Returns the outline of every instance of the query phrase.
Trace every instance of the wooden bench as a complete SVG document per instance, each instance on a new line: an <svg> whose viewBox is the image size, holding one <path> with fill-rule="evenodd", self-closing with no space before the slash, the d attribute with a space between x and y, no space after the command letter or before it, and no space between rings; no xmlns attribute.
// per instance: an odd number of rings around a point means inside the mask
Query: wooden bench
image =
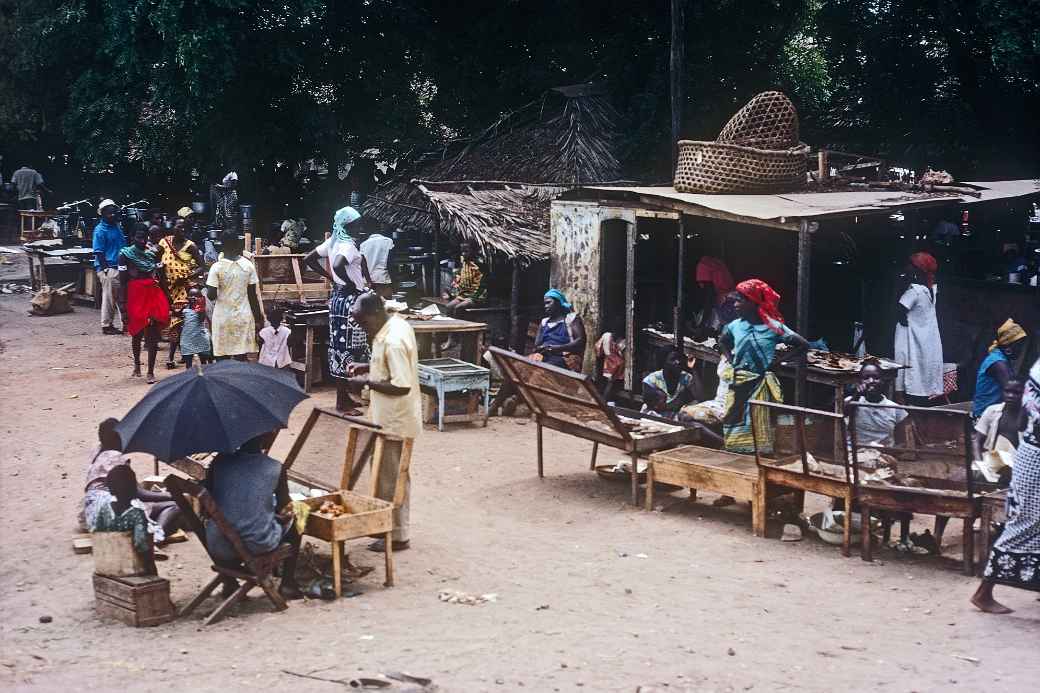
<svg viewBox="0 0 1040 693"><path fill-rule="evenodd" d="M654 483L659 482L690 488L693 494L699 489L730 496L741 501L749 501L752 506L752 526L756 536L764 536L766 507L765 494L759 494L759 469L754 457L691 445L651 454L648 465L645 510L653 510Z"/></svg>

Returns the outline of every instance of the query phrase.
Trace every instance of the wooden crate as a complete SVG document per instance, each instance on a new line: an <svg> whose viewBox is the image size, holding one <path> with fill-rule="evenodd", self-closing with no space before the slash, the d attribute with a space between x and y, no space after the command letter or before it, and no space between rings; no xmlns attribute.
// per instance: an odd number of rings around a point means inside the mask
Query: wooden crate
<svg viewBox="0 0 1040 693"><path fill-rule="evenodd" d="M95 569L95 573L106 576L115 577L125 577L143 575L148 572L149 567L144 557L139 554L134 550L131 532L97 532L92 534L92 541Z"/></svg>
<svg viewBox="0 0 1040 693"><path fill-rule="evenodd" d="M110 617L136 627L153 626L171 621L174 617L174 611L170 596L170 584L168 580L155 576L137 576L117 578L94 574L93 580L97 611L100 615Z"/></svg>
<svg viewBox="0 0 1040 693"><path fill-rule="evenodd" d="M306 535L327 541L339 541L376 534L383 534L392 530L393 526L392 512L393 504L389 502L345 490L341 490L335 493L307 499L303 501L313 509L307 520ZM349 514L333 518L315 513L324 501L332 501L344 506L348 509Z"/></svg>

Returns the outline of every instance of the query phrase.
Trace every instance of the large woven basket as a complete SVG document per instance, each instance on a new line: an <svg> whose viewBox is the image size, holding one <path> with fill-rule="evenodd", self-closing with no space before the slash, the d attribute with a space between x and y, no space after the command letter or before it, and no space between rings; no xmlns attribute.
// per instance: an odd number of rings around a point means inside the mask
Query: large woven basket
<svg viewBox="0 0 1040 693"><path fill-rule="evenodd" d="M680 140L677 165L674 180L675 191L687 193L758 193L787 190L804 184L809 146L804 144L781 150L769 150L729 143Z"/></svg>
<svg viewBox="0 0 1040 693"><path fill-rule="evenodd" d="M723 128L716 141L769 150L785 150L798 146L800 142L798 115L794 105L786 95L775 90L758 94L736 113Z"/></svg>

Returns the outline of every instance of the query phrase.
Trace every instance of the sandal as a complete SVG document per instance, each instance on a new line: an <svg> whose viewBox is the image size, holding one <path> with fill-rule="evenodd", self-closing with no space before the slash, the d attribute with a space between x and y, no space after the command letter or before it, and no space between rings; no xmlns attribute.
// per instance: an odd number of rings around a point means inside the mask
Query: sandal
<svg viewBox="0 0 1040 693"><path fill-rule="evenodd" d="M174 361L167 361L165 365L168 370L172 370L176 368L177 367Z"/></svg>
<svg viewBox="0 0 1040 693"><path fill-rule="evenodd" d="M155 376L154 373L150 373L147 375L146 382L148 384L154 384L158 381L157 380Z"/></svg>

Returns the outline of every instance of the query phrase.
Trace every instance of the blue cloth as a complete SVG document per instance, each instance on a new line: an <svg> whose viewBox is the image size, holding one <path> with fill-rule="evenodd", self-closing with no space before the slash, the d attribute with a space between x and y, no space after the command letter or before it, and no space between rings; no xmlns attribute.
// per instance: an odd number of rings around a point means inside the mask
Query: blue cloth
<svg viewBox="0 0 1040 693"><path fill-rule="evenodd" d="M548 318L543 319L535 342L541 346L558 346L570 343L572 340L566 316L557 322L551 324ZM561 367L566 368L566 362L562 353L545 353L542 362Z"/></svg>
<svg viewBox="0 0 1040 693"><path fill-rule="evenodd" d="M286 529L276 519L275 494L283 466L277 461L263 453L235 453L218 455L211 465L208 482L210 493L226 519L237 531L249 551L258 554L267 553L277 548ZM222 560L234 560L238 558L233 547L213 521L206 523L207 541L211 555Z"/></svg>
<svg viewBox="0 0 1040 693"><path fill-rule="evenodd" d="M544 298L552 298L558 301L563 309L568 312L573 310L572 304L568 302L566 297L562 292L557 289L551 289L544 294Z"/></svg>
<svg viewBox="0 0 1040 693"><path fill-rule="evenodd" d="M1008 358L999 347L989 352L980 365L977 373L972 412L974 418L979 418L988 406L1001 402L1003 397L1002 387L999 381L987 373L989 368L1000 361L1008 362Z"/></svg>
<svg viewBox="0 0 1040 693"><path fill-rule="evenodd" d="M92 238L92 247L95 253L102 253L104 257L108 267L118 267L120 252L127 244L123 232L118 226L108 223L102 219L95 227ZM102 269L100 264L95 256L94 265L96 270Z"/></svg>
<svg viewBox="0 0 1040 693"><path fill-rule="evenodd" d="M789 335L793 334L789 328L781 323L774 323L783 329L783 335L778 334L765 323L753 324L741 317L722 327L720 338L728 335L733 344L731 365L736 370L747 371L761 375L765 374L773 361L777 345L788 340Z"/></svg>

